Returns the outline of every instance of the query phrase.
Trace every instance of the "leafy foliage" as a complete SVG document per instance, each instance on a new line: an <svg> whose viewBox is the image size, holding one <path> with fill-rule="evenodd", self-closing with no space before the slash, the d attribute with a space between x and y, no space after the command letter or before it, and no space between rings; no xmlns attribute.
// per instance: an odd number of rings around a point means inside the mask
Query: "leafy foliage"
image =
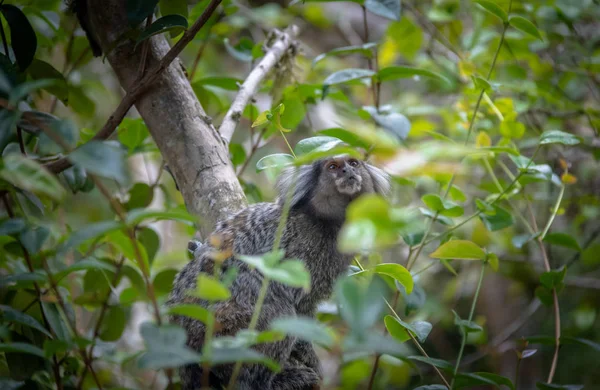
<svg viewBox="0 0 600 390"><path fill-rule="evenodd" d="M144 121L132 114L120 123L113 138L97 137L119 98L118 80L103 59L93 59L85 34L59 0L31 1L17 0L0 3L2 26L0 62L0 306L0 388L146 388L178 382L169 369L188 364L260 363L277 372L283 367L253 349L256 344L276 342L287 335L317 344L320 357L336 373L324 372L332 388L441 390L481 386L513 389L536 383L538 389L588 389L600 382L593 355L599 353L598 258L600 201L598 129L600 125L598 27L600 9L595 1L427 1L373 0L342 2L316 0L239 4L225 0L179 57L189 73L192 88L208 117L219 123L248 73L272 43L262 32L302 18L304 51L290 64L283 63L240 115L241 126L228 150L248 199L253 202L273 200L275 175L282 169L343 153L368 160L392 175L392 196L368 195L352 201L338 241L338 250L357 255L347 278L342 278L315 318L285 316L261 332L251 328L231 336L211 336L202 352L188 348L184 330L167 322L167 314L191 317L210 327L218 327L212 310L190 303L163 308L177 272L188 259L185 249L200 217L188 214L174 182L165 172L163 158ZM139 51L159 35L173 45L206 8L209 1L157 0L126 0L127 30L120 39L135 42ZM240 258L270 281L309 290L312 278L302 261L277 251ZM190 297L217 303L228 299L235 274L200 274ZM73 167L56 169L63 157ZM514 377L497 374L515 371Z"/></svg>

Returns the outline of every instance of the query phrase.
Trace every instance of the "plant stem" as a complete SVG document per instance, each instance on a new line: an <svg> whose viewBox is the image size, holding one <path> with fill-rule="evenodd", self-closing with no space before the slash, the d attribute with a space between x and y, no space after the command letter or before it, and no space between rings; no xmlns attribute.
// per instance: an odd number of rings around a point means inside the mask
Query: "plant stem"
<svg viewBox="0 0 600 390"><path fill-rule="evenodd" d="M464 327L461 329L462 339L460 348L459 352L453 373L453 377L451 383L450 390L452 390L454 385L455 380L460 364L463 355L468 333ZM485 262L481 268L479 279L469 314L468 321L471 322L474 314L476 305L482 284L483 279L485 271Z"/></svg>
<svg viewBox="0 0 600 390"><path fill-rule="evenodd" d="M365 6L361 5L363 16L363 22L364 34L363 43L369 43L369 30L367 18L367 10ZM379 82L375 84L373 79L371 79L371 90L373 98L373 104L378 110L379 106L379 98L377 92ZM374 70L373 64L373 60L370 58L367 59L368 68L373 71L378 72L377 65Z"/></svg>

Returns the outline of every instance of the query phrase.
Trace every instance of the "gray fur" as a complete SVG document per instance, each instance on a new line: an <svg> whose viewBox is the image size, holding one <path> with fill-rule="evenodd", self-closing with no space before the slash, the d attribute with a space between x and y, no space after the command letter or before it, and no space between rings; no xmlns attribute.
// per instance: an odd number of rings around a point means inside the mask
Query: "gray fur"
<svg viewBox="0 0 600 390"><path fill-rule="evenodd" d="M285 199L295 176L297 181L292 196L292 205L281 242L286 258L296 258L303 261L311 276L311 287L309 292L274 282L270 283L256 330L266 330L275 317L300 315L314 317L317 304L330 296L335 280L346 271L353 256L339 253L336 245L337 235L344 221L346 208L352 200L365 193L379 192L383 194L389 190L386 174L374 167L347 157L337 157L300 167L297 176L290 170L283 172L278 181L279 199L274 203L261 203L250 206L218 224L214 234L218 239L218 248L205 244L194 247L194 260L187 264L176 277L173 290L167 304L194 303L209 307L214 312L218 323L215 336L232 336L249 325L263 278L260 272L249 267L234 256L263 254L272 250L276 231ZM243 364L237 383L237 389L298 390L318 388L321 374L318 357L310 343L287 336L283 341L258 345L253 348L280 363L283 370L276 374L259 364ZM212 304L189 296L187 290L194 289L199 272L213 273L215 264L211 257L216 248L234 253L221 264L221 276L233 267L237 268L237 275L230 288L232 295L229 300ZM184 327L188 333L188 345L199 352L203 346L205 327L201 322L182 316L173 316L172 321ZM201 387L202 369L198 364L180 368L182 389L197 389ZM210 382L212 388L220 388L227 385L233 364L211 367ZM333 162L338 168L327 169Z"/></svg>

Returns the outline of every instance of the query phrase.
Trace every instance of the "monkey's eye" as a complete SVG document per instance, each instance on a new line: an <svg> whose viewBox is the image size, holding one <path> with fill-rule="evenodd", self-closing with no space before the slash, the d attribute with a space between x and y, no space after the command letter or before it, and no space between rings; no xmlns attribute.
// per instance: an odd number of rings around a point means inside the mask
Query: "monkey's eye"
<svg viewBox="0 0 600 390"><path fill-rule="evenodd" d="M349 165L353 167L359 166L357 165L359 164L357 160L353 159L349 160Z"/></svg>
<svg viewBox="0 0 600 390"><path fill-rule="evenodd" d="M338 167L338 165L334 163L330 163L332 164L329 164L328 169L332 171L337 169Z"/></svg>

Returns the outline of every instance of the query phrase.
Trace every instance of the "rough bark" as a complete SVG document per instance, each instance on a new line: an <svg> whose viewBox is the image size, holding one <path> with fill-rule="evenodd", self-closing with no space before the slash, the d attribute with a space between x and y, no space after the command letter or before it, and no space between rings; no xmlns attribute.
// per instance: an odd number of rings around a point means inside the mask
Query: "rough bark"
<svg viewBox="0 0 600 390"><path fill-rule="evenodd" d="M180 63L177 58L158 78L155 84L134 104L146 124L163 157L169 166L182 194L189 212L202 217L200 232L203 238L213 229L215 222L226 215L243 207L247 203L244 194L230 162L227 148L197 99L184 73ZM127 91L131 90L139 76L138 70L142 61L142 45L135 46L135 41L124 40L111 50L115 43L128 30L124 1L120 0L89 1L91 25L97 36L103 49L123 88ZM146 69L152 69L169 50L169 44L163 36L155 36L149 40Z"/></svg>

